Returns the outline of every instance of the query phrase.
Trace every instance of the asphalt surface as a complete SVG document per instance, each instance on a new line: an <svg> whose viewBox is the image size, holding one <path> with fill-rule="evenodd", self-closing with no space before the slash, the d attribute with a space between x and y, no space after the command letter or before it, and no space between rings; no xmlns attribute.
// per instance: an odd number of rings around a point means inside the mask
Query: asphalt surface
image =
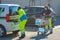
<svg viewBox="0 0 60 40"><path fill-rule="evenodd" d="M53 30L53 33L48 35L44 34L46 35L40 35L42 34L38 35L37 34L37 29L39 28L35 27L26 27L26 37L23 39L20 40L60 40L60 25L56 26L55 27ZM7 36L3 37L0 38L0 40L17 40L19 36L17 35L21 35L19 31L18 34L15 34L11 32L8 32Z"/></svg>

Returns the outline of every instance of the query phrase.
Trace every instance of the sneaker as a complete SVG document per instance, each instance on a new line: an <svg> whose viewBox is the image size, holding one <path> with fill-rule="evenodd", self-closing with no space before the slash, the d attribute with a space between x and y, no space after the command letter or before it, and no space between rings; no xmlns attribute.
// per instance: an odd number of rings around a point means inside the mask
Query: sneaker
<svg viewBox="0 0 60 40"><path fill-rule="evenodd" d="M22 39L26 36L22 36L20 37L18 38L21 39Z"/></svg>

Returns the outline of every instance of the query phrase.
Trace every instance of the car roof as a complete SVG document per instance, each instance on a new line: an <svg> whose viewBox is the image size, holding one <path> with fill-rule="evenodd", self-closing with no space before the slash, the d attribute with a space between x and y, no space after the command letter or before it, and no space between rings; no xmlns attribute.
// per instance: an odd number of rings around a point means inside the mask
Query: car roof
<svg viewBox="0 0 60 40"><path fill-rule="evenodd" d="M0 4L1 7L3 5L8 6L21 6L17 4Z"/></svg>
<svg viewBox="0 0 60 40"><path fill-rule="evenodd" d="M44 6L26 6L27 8L32 7L39 7L44 8Z"/></svg>

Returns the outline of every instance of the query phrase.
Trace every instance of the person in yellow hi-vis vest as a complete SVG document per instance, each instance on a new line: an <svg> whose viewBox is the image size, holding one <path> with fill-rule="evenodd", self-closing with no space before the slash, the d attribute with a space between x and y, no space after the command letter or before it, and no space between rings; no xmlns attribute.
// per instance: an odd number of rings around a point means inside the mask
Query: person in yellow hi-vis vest
<svg viewBox="0 0 60 40"><path fill-rule="evenodd" d="M21 37L18 38L21 39L25 37L25 26L27 21L27 17L25 12L20 6L18 9L18 17L19 21L18 19L19 24L19 28L21 33Z"/></svg>
<svg viewBox="0 0 60 40"><path fill-rule="evenodd" d="M53 29L52 31L53 25L52 20L51 9L50 11L48 6L45 6L45 11L46 9L45 13L45 17L49 22L49 24L45 26L46 32L50 29L50 34L53 33Z"/></svg>

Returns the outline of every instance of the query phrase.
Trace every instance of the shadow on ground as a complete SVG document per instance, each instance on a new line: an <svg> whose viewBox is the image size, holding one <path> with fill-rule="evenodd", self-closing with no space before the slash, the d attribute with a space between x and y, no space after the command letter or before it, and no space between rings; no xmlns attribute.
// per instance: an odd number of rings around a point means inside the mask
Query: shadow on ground
<svg viewBox="0 0 60 40"><path fill-rule="evenodd" d="M31 37L31 39L40 40L46 38L47 38L49 37L47 36L51 34L43 34L44 35L41 34L34 37Z"/></svg>

